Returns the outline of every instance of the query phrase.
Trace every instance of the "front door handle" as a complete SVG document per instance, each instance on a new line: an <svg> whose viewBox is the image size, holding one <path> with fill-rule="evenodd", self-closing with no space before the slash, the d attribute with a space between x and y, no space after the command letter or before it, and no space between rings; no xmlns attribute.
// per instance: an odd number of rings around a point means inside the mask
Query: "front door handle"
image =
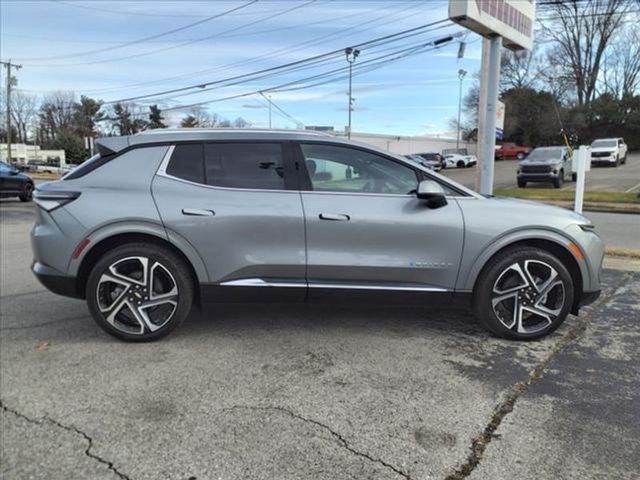
<svg viewBox="0 0 640 480"><path fill-rule="evenodd" d="M322 213L318 215L321 220L338 221L346 221L350 220L350 216L345 214L326 214Z"/></svg>
<svg viewBox="0 0 640 480"><path fill-rule="evenodd" d="M189 208L183 208L181 212L185 215L192 216L213 216L215 215L214 211L210 210L203 209Z"/></svg>

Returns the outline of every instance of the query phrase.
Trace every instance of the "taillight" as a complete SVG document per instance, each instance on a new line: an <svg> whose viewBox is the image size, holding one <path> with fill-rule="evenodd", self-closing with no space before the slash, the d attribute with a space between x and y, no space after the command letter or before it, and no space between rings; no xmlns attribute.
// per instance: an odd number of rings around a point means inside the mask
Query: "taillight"
<svg viewBox="0 0 640 480"><path fill-rule="evenodd" d="M35 189L33 196L33 200L38 206L46 211L51 211L71 202L80 196L80 192L62 191L46 191Z"/></svg>

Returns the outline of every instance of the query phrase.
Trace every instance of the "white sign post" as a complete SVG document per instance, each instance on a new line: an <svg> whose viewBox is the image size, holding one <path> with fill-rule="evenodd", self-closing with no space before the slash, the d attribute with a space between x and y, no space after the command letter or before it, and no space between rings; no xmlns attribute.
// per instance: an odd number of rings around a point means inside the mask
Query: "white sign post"
<svg viewBox="0 0 640 480"><path fill-rule="evenodd" d="M535 18L535 0L449 0L449 16L451 20L485 37L483 44L483 56L481 74L480 104L478 134L478 147L479 157L478 167L479 177L475 186L484 194L491 194L493 190L493 176L495 157L496 128L498 111L498 90L500 75L500 50L502 46L512 50L530 50L533 45L533 29Z"/></svg>
<svg viewBox="0 0 640 480"><path fill-rule="evenodd" d="M582 213L586 178L586 171L590 171L590 148L587 146L581 145L578 150L574 154L572 158L572 170L577 173L576 182L576 187L574 211L580 214Z"/></svg>

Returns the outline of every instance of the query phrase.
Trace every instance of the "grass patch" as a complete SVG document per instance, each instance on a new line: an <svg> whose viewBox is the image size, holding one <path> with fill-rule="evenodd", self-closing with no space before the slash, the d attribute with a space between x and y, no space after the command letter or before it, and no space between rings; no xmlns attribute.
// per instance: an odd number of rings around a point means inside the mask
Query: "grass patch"
<svg viewBox="0 0 640 480"><path fill-rule="evenodd" d="M548 189L531 189L512 188L508 189L495 189L494 195L526 199L545 201L573 201L575 197L575 192L570 190ZM586 191L584 197L584 202L601 203L617 203L640 204L640 196L636 193L628 192Z"/></svg>

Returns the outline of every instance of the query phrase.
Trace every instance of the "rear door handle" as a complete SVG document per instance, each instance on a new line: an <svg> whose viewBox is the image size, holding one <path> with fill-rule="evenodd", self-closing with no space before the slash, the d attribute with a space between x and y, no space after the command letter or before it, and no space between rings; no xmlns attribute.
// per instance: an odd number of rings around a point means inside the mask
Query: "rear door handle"
<svg viewBox="0 0 640 480"><path fill-rule="evenodd" d="M214 211L210 210L203 209L189 208L183 208L181 212L185 215L192 216L213 216L215 215Z"/></svg>
<svg viewBox="0 0 640 480"><path fill-rule="evenodd" d="M348 221L350 220L350 216L345 214L326 214L322 213L318 215L321 220L338 221Z"/></svg>

